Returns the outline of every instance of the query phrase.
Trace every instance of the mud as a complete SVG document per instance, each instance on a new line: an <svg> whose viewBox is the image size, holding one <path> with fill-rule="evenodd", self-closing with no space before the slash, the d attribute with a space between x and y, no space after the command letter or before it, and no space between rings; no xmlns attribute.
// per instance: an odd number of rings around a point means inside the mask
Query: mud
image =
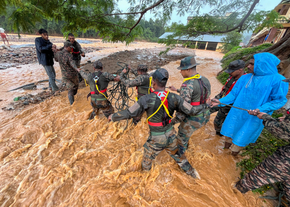
<svg viewBox="0 0 290 207"><path fill-rule="evenodd" d="M126 50L111 54L107 57L99 59L104 65L104 71L112 73L119 73L123 66L124 68L124 63L131 65L131 67L136 69L139 64L143 64L147 65L149 70L155 69L167 64L168 63L174 61L179 60L187 56L188 54L182 50L183 53L179 54L180 53L171 52L166 55L159 56L158 54L166 49L164 46L159 48L149 49L138 49L130 51ZM16 110L20 110L26 107L30 104L37 104L41 102L50 97L58 95L60 93L52 93L49 91L43 92L45 91L34 94L26 94L25 96L21 96L19 101L14 101L10 102L7 106L1 108L6 111ZM92 63L82 63L81 68L87 71L93 72L94 71ZM43 83L39 83L41 84L34 85L33 89L41 88L47 90ZM65 87L61 87L63 85L58 83L56 84L62 88L59 92L66 91ZM79 88L84 88L86 83L82 82L79 84ZM121 64L117 64L121 61ZM194 55L194 52L191 54Z"/></svg>
<svg viewBox="0 0 290 207"><path fill-rule="evenodd" d="M236 168L236 163L239 159L231 156L229 151L223 149L224 138L216 137L213 125L214 116L211 117L210 123L195 132L190 139L189 148L186 154L190 162L199 172L202 180L195 180L181 171L176 163L163 151L154 162L153 168L149 172L141 171L141 162L143 151L143 146L148 136L148 127L144 116L137 126L131 125L124 131L126 121L112 123L108 123L103 114L98 115L94 120L87 120L92 109L86 98L89 88L79 89L74 105L70 106L65 92L56 97L52 97L39 104L30 107L17 113L6 112L1 114L0 127L0 206L198 206L235 206L242 207L271 206L267 202L265 203L250 191L244 195L231 187L238 180L239 172ZM198 67L198 72L208 78L212 85L213 96L218 93L222 86L216 79L216 74L220 69L219 61L223 54L207 51L197 51L197 62L202 63ZM182 83L182 78L176 69L181 61L175 61L163 66L170 72L170 80L168 84L178 86ZM0 97L4 102L8 100L7 94L2 93ZM32 79L30 70L26 69L25 77ZM11 80L16 81L16 75L11 71ZM4 79L0 79L0 84L7 83ZM185 52L175 49L175 53ZM193 50L188 50L188 54L193 54ZM39 73L38 79L44 76ZM4 77L8 76L5 72Z"/></svg>
<svg viewBox="0 0 290 207"><path fill-rule="evenodd" d="M131 66L131 68L136 69L139 64L143 64L148 66L148 70L154 70L173 61L180 60L188 55L188 54L183 52L187 50L182 50L182 54L171 52L167 53L169 54L159 56L159 53L166 50L166 47L158 47L160 48L144 49L138 49L129 51L127 50L111 54L107 57L100 59L104 67L104 70L109 72L112 73L116 73L121 67L119 66L123 66L125 65L121 63L125 63ZM93 72L93 68L92 63L91 63L84 66L84 69ZM192 55L194 55L194 52L192 52ZM117 64L120 63L122 64Z"/></svg>

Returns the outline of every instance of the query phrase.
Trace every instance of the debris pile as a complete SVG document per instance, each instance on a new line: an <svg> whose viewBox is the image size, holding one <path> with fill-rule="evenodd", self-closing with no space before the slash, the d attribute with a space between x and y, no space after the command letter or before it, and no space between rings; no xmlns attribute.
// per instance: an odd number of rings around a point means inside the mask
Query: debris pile
<svg viewBox="0 0 290 207"><path fill-rule="evenodd" d="M12 47L1 47L0 45L0 69L6 69L10 67L15 67L26 64L37 62L37 58L35 46L26 47L29 45L25 45L25 47L21 47L21 45L15 45ZM101 48L97 47L83 47L85 53L90 53L96 51L101 50Z"/></svg>

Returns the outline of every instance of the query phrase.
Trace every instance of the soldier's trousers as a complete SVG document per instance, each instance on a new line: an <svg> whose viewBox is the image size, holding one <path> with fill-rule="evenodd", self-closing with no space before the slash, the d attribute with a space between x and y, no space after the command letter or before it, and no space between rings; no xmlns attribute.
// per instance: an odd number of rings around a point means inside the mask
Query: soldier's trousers
<svg viewBox="0 0 290 207"><path fill-rule="evenodd" d="M164 132L156 133L152 132L147 141L144 145L144 153L142 163L142 169L145 170L150 170L152 166L152 162L162 150L166 150L166 151L177 163L185 172L191 171L192 167L185 156L186 155L182 155L182 156L178 154L178 145L176 135L174 128L170 128L167 132L163 133Z"/></svg>
<svg viewBox="0 0 290 207"><path fill-rule="evenodd" d="M207 110L205 112L196 116L192 116L185 118L181 124L180 123L177 139L178 139L179 151L180 154L184 154L188 147L188 143L190 138L194 131L195 131L203 126L209 121L210 116L210 112L211 111Z"/></svg>
<svg viewBox="0 0 290 207"><path fill-rule="evenodd" d="M99 110L102 110L103 114L108 118L110 115L114 113L114 109L111 104L108 100L100 100L92 99L91 102L91 106L93 107L93 111L95 114L96 115L98 114Z"/></svg>
<svg viewBox="0 0 290 207"><path fill-rule="evenodd" d="M290 201L290 145L288 145L283 147L279 147L276 152L272 155L266 158L262 163L249 173L245 175L245 177L236 184L237 189L241 191L242 193L262 187L264 185L277 182L282 182L284 186L285 195L288 201Z"/></svg>
<svg viewBox="0 0 290 207"><path fill-rule="evenodd" d="M73 96L77 94L78 86L78 78L76 74L74 77L70 78L64 78L63 76L63 81L65 84L68 91L68 95L71 96L69 95Z"/></svg>
<svg viewBox="0 0 290 207"><path fill-rule="evenodd" d="M231 107L226 106L224 107L214 107L211 109L210 110L211 113L213 113L217 111L218 111L218 112L214 120L214 125L216 132L220 132L223 124L225 120L227 115L229 112L231 108Z"/></svg>

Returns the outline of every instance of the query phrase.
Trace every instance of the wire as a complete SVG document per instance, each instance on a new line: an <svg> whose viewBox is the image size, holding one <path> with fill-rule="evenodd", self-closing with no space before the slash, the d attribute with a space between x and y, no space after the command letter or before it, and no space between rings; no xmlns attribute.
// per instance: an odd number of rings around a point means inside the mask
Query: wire
<svg viewBox="0 0 290 207"><path fill-rule="evenodd" d="M134 96L134 91L132 87L128 88L120 81L118 82L114 82L112 86L109 89L108 87L108 91L110 94L108 98L108 99L111 103L115 102L115 109L117 109L119 111L124 110L129 108L129 103L130 101L134 101L133 94ZM122 62L118 62L117 65L122 68L117 71L118 76L122 71L122 70L126 68L128 69L128 65L127 64ZM124 74L125 78L128 79L129 77L129 70L126 71L128 72Z"/></svg>
<svg viewBox="0 0 290 207"><path fill-rule="evenodd" d="M130 101L134 101L133 94L134 96L134 91L132 87L128 88L120 81L116 82L113 82L113 85L109 88L108 89L109 94L108 99L111 103L115 102L115 106L114 108L119 111L125 110L129 108L129 105ZM122 70L126 68L128 70L127 71L124 75L126 79L129 79L129 73L128 66L127 64L122 62L118 62L117 65L122 68L118 70L117 73L119 76L122 71ZM128 120L125 128L124 129L125 131L128 126Z"/></svg>

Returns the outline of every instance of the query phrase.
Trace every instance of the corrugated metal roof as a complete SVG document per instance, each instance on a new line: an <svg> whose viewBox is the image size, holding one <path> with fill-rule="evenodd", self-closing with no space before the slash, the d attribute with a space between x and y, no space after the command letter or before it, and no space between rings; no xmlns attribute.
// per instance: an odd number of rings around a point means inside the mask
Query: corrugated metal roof
<svg viewBox="0 0 290 207"><path fill-rule="evenodd" d="M195 38L192 37L188 38L186 36L176 37L173 39L179 40L183 40L196 41L213 42L222 42L221 39L227 36L223 35L218 36L212 35L202 35L200 36L199 36ZM173 34L173 32L168 32L164 33L161 37L160 35L159 39L166 39L168 36Z"/></svg>

